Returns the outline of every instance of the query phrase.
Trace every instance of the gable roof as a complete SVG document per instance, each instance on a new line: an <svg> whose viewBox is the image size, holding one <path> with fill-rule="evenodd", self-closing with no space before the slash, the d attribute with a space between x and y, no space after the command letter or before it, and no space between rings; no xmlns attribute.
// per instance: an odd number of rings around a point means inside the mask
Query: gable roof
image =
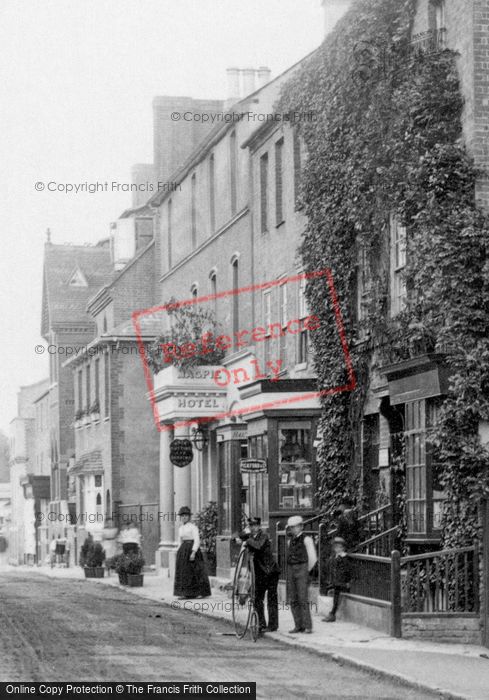
<svg viewBox="0 0 489 700"><path fill-rule="evenodd" d="M87 246L46 244L44 255L43 290L41 334L45 339L50 330L63 325L72 326L76 325L91 326L93 321L86 311L86 306L89 299L110 279L113 274L109 248L105 245ZM75 270L79 271L86 281L86 285L74 285L70 283Z"/></svg>

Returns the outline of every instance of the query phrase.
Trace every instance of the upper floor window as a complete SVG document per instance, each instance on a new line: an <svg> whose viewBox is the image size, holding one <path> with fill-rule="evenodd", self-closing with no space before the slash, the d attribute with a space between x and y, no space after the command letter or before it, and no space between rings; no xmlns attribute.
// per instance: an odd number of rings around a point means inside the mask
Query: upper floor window
<svg viewBox="0 0 489 700"><path fill-rule="evenodd" d="M194 283L191 287L191 294L192 298L196 299L198 294L198 287L196 283Z"/></svg>
<svg viewBox="0 0 489 700"><path fill-rule="evenodd" d="M284 220L283 201L283 153L284 139L282 138L275 143L275 206L276 226L280 225Z"/></svg>
<svg viewBox="0 0 489 700"><path fill-rule="evenodd" d="M77 409L82 409L83 405L83 377L82 370L79 370L77 374Z"/></svg>
<svg viewBox="0 0 489 700"><path fill-rule="evenodd" d="M239 300L240 296L238 292L239 286L239 262L237 257L232 262L232 288L234 292L232 296L233 312L233 332L234 334L238 333L239 329Z"/></svg>
<svg viewBox="0 0 489 700"><path fill-rule="evenodd" d="M236 213L237 209L237 145L236 132L232 131L230 138L230 190L231 212L232 216Z"/></svg>
<svg viewBox="0 0 489 700"><path fill-rule="evenodd" d="M406 227L400 224L397 216L392 214L390 218L390 258L391 280L391 316L395 316L401 312L405 306L407 293L404 272L406 264Z"/></svg>
<svg viewBox="0 0 489 700"><path fill-rule="evenodd" d="M168 247L167 251L168 255L168 269L171 269L172 265L172 202L171 198L168 202L167 215L167 225Z"/></svg>
<svg viewBox="0 0 489 700"><path fill-rule="evenodd" d="M104 314L103 321L103 333L107 332L107 319L105 315Z"/></svg>
<svg viewBox="0 0 489 700"><path fill-rule="evenodd" d="M360 323L366 319L367 311L370 276L370 271L368 262L368 258L365 247L362 243L358 243L357 274L357 319Z"/></svg>
<svg viewBox="0 0 489 700"><path fill-rule="evenodd" d="M299 194L301 175L301 151L300 138L297 129L293 129L293 155L294 177L294 198L296 202Z"/></svg>
<svg viewBox="0 0 489 700"><path fill-rule="evenodd" d="M271 353L272 337L270 329L272 322L272 303L271 290L263 291L263 319L267 334L264 340L264 358L266 363L270 362Z"/></svg>
<svg viewBox="0 0 489 700"><path fill-rule="evenodd" d="M209 278L210 282L210 293L213 298L211 301L212 311L213 311L214 319L217 319L217 300L214 295L217 295L217 274L214 269L210 274Z"/></svg>
<svg viewBox="0 0 489 700"><path fill-rule="evenodd" d="M191 179L191 235L192 249L196 248L197 236L197 222L196 199L196 195L197 183L196 174L194 173Z"/></svg>
<svg viewBox="0 0 489 700"><path fill-rule="evenodd" d="M90 410L91 400L91 369L89 363L86 367L86 406L88 412Z"/></svg>
<svg viewBox="0 0 489 700"><path fill-rule="evenodd" d="M445 48L446 17L445 14L446 7L445 0L431 0L429 11L429 25L434 35L431 39L430 46L430 50L440 50Z"/></svg>
<svg viewBox="0 0 489 700"><path fill-rule="evenodd" d="M309 332L303 323L301 323L301 329L298 338L298 353L297 360L298 364L305 364L308 362L309 346ZM298 301L299 313L299 319L302 320L309 316L306 294L306 285L307 281L305 277L301 277L299 285L299 297Z"/></svg>
<svg viewBox="0 0 489 700"><path fill-rule="evenodd" d="M287 326L288 320L287 297L287 283L285 282L279 286L280 294L280 316L281 332L279 340L279 356L282 363L281 369L284 370L287 365Z"/></svg>
<svg viewBox="0 0 489 700"><path fill-rule="evenodd" d="M104 416L107 417L109 416L110 404L110 386L109 363L109 353L105 353L104 374Z"/></svg>
<svg viewBox="0 0 489 700"><path fill-rule="evenodd" d="M264 153L260 159L260 204L261 232L263 233L268 230L268 153Z"/></svg>
<svg viewBox="0 0 489 700"><path fill-rule="evenodd" d="M94 366L95 394L95 401L99 405L100 397L100 359L96 357Z"/></svg>
<svg viewBox="0 0 489 700"><path fill-rule="evenodd" d="M209 160L209 208L210 226L210 230L211 236L215 231L215 165L214 154L211 154Z"/></svg>

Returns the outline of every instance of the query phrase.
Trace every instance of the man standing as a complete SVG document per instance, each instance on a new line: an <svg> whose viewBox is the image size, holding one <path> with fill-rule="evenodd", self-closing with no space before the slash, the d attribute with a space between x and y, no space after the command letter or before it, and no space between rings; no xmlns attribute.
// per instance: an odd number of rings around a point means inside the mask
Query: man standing
<svg viewBox="0 0 489 700"><path fill-rule="evenodd" d="M303 632L312 633L312 624L308 593L309 573L314 567L317 561L316 549L312 538L303 534L303 520L301 516L293 516L288 519L287 528L291 536L287 553L287 589L295 626L289 633L293 634Z"/></svg>
<svg viewBox="0 0 489 700"><path fill-rule="evenodd" d="M255 608L259 618L260 631L276 631L278 627L278 597L277 592L279 576L279 567L273 556L270 539L268 535L261 529L261 517L251 517L247 520L251 531L250 535L244 532L240 534L240 539L244 540L248 549L254 553L255 583ZM266 621L264 611L264 602L265 594L267 595L268 627Z"/></svg>

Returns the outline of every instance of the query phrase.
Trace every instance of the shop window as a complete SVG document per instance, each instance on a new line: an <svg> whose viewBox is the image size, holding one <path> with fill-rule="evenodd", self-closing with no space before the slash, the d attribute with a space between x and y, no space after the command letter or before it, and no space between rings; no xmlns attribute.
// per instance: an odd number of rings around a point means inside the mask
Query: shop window
<svg viewBox="0 0 489 700"><path fill-rule="evenodd" d="M443 399L439 398L427 400L426 411L427 445L427 470L428 482L427 486L428 500L428 513L432 531L439 534L441 530L443 508L443 504L446 499L446 493L441 483L441 479L443 466L436 449L430 440L431 432L438 422Z"/></svg>
<svg viewBox="0 0 489 700"><path fill-rule="evenodd" d="M312 509L314 488L313 483L313 475L311 451L311 427L284 426L279 428L279 507L285 510Z"/></svg>
<svg viewBox="0 0 489 700"><path fill-rule="evenodd" d="M232 471L231 456L231 451L232 441L227 441L219 444L219 525L220 533L226 535L230 535L232 530L232 488L231 475Z"/></svg>
<svg viewBox="0 0 489 700"><path fill-rule="evenodd" d="M415 536L426 535L427 529L426 475L425 413L425 403L423 399L406 403L405 408L406 473L406 483L407 523L408 535Z"/></svg>

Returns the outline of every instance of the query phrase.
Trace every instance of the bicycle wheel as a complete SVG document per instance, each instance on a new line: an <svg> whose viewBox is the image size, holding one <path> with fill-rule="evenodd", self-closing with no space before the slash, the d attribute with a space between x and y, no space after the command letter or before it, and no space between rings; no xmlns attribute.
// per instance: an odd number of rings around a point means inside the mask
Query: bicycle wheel
<svg viewBox="0 0 489 700"><path fill-rule="evenodd" d="M232 613L236 636L241 639L246 633L248 629L253 608L254 586L254 571L252 562L252 558L247 549L243 548L239 555L234 574L232 598Z"/></svg>
<svg viewBox="0 0 489 700"><path fill-rule="evenodd" d="M258 614L254 608L252 611L249 625L252 638L255 643L259 636L259 621Z"/></svg>

